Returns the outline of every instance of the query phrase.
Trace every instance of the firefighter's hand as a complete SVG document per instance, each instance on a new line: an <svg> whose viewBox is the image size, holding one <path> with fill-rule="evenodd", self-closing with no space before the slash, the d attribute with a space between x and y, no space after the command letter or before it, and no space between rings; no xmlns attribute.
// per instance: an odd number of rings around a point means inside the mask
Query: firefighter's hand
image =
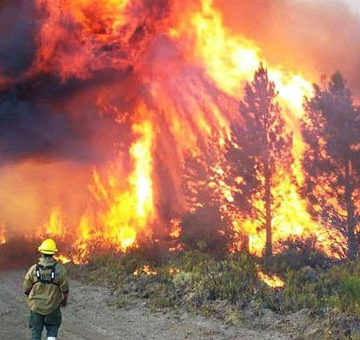
<svg viewBox="0 0 360 340"><path fill-rule="evenodd" d="M61 304L61 306L65 307L66 305L67 307L68 293L64 293L66 294L63 294L63 300Z"/></svg>

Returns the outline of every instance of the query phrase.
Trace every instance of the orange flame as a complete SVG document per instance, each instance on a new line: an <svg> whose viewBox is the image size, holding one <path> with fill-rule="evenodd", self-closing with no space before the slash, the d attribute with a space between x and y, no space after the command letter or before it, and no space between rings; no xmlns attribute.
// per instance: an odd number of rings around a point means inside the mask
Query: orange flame
<svg viewBox="0 0 360 340"><path fill-rule="evenodd" d="M129 187L128 191L120 191L121 183L123 179L112 177L112 175L108 178L110 191L107 191L97 179L97 190L103 194L102 200L107 201L107 208L100 217L102 224L105 228L102 235L106 239L117 241L120 245L123 251L134 244L139 233L143 233L147 234L150 230L146 230L147 223L150 223L154 216L152 178L152 144L153 136L151 122L145 121L133 125L133 133L140 135L140 139L131 146L130 152L135 164L134 170L128 179ZM119 186L119 191L116 190Z"/></svg>
<svg viewBox="0 0 360 340"><path fill-rule="evenodd" d="M6 234L5 225L0 224L0 245L3 244L5 244L7 240L6 238Z"/></svg>
<svg viewBox="0 0 360 340"><path fill-rule="evenodd" d="M66 264L72 262L72 261L69 257L59 254L58 254L54 256L55 260L56 260L61 263L64 264Z"/></svg>
<svg viewBox="0 0 360 340"><path fill-rule="evenodd" d="M65 230L63 226L63 223L60 210L58 207L54 207L56 208L53 208L50 214L48 222L45 223L44 227L44 231L40 232L39 236L42 236L42 233L44 233L49 236L51 237L60 236L65 234Z"/></svg>
<svg viewBox="0 0 360 340"><path fill-rule="evenodd" d="M274 275L270 276L260 271L259 270L258 275L259 279L261 280L269 286L269 287L274 288L283 288L285 284L283 280L279 277L276 275Z"/></svg>

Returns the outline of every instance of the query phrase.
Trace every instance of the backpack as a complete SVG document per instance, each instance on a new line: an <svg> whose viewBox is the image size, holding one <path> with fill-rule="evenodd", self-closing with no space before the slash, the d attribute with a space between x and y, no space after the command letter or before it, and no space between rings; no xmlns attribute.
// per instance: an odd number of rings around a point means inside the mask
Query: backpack
<svg viewBox="0 0 360 340"><path fill-rule="evenodd" d="M58 285L58 284L54 282L56 275L56 267L57 263L54 264L50 266L45 266L38 264L36 265L35 272L37 280L37 282L40 282L46 284L53 284ZM51 271L49 274L49 268Z"/></svg>

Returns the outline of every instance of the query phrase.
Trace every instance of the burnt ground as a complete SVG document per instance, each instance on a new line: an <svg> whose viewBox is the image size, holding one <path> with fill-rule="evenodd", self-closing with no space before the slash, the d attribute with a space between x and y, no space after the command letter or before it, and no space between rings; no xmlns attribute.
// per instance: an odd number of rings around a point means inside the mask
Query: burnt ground
<svg viewBox="0 0 360 340"><path fill-rule="evenodd" d="M59 340L139 339L155 339L159 340L180 339L231 339L254 340L285 340L293 338L274 331L253 330L226 325L218 320L190 314L184 311L151 311L146 305L145 301L140 301L130 307L119 309L111 304L113 297L109 288L88 285L72 279L71 284L71 293L68 306L63 309L63 324L59 336ZM0 272L0 340L7 340L14 339L21 340L30 338L29 328L27 326L27 319L28 313L21 287L25 271Z"/></svg>

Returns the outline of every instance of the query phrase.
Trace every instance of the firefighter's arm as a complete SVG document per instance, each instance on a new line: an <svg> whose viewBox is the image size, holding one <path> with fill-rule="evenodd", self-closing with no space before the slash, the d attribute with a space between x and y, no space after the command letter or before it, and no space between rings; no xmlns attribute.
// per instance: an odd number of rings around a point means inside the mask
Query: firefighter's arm
<svg viewBox="0 0 360 340"><path fill-rule="evenodd" d="M34 270L34 266L32 266L28 271L25 276L23 283L23 290L25 295L27 296L29 295L34 283L34 279L33 274Z"/></svg>
<svg viewBox="0 0 360 340"><path fill-rule="evenodd" d="M63 300L61 305L64 307L68 304L67 303L69 292L65 292L67 293L63 293Z"/></svg>
<svg viewBox="0 0 360 340"><path fill-rule="evenodd" d="M68 275L66 269L63 267L62 273L59 284L63 297L62 306L66 306L67 304L68 297L69 293L69 284Z"/></svg>

